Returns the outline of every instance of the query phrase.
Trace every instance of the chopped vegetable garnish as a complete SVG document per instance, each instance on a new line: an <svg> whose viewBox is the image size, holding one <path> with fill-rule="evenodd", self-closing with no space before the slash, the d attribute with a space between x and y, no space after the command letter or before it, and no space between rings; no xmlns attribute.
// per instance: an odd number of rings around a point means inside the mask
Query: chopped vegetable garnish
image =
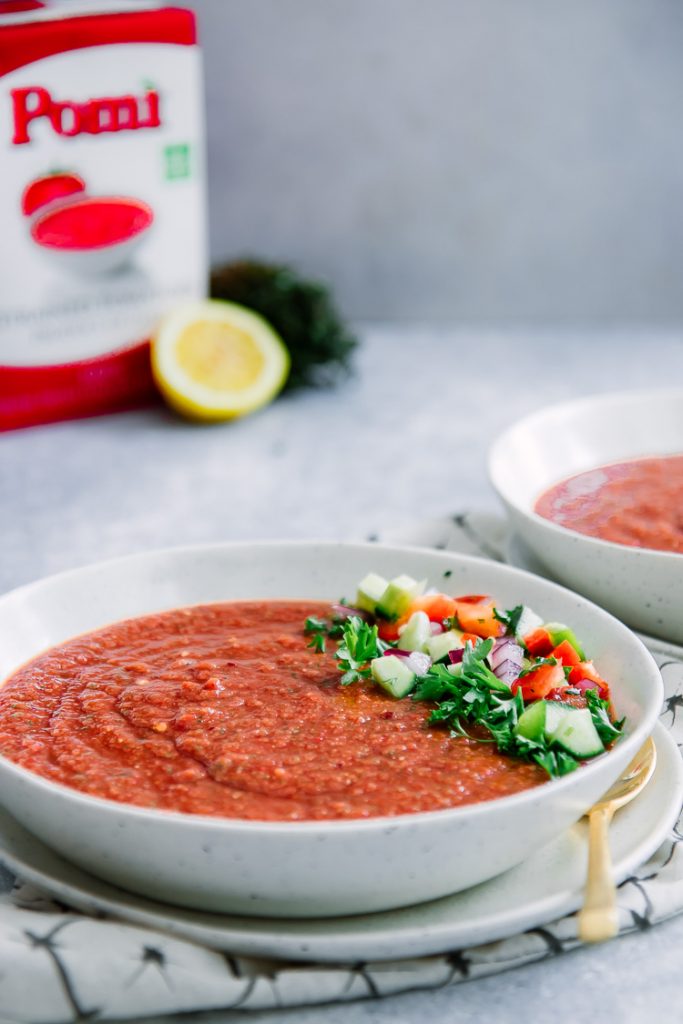
<svg viewBox="0 0 683 1024"><path fill-rule="evenodd" d="M396 699L407 698L432 704L427 723L448 728L452 737L494 743L499 751L514 758L535 763L554 779L576 769L584 761L600 754L622 734L624 719L616 721L611 717L608 685L597 671L571 628L559 623L546 623L524 604L501 611L487 595L451 596L439 593L420 595L425 585L403 575L389 582L370 572L358 588L362 613L335 605L329 621L309 616L303 629L312 636L308 646L324 653L326 636L338 638L336 656L342 685L373 681Z"/></svg>
<svg viewBox="0 0 683 1024"><path fill-rule="evenodd" d="M387 648L387 644L378 638L378 625L369 625L358 617L352 616L343 624L342 637L335 655L338 661L339 667L343 674L341 680L342 685L348 685L370 676L371 672L369 663L375 658L380 657Z"/></svg>

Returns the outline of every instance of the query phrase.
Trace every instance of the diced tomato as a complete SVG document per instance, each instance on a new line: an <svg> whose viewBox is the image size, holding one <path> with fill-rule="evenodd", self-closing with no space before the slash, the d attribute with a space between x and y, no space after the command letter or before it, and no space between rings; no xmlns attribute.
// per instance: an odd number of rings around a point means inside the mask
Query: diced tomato
<svg viewBox="0 0 683 1024"><path fill-rule="evenodd" d="M381 639L387 642L393 642L399 640L399 629L408 622L409 615L405 615L396 620L392 621L381 619L377 619L378 634Z"/></svg>
<svg viewBox="0 0 683 1024"><path fill-rule="evenodd" d="M400 628L408 622L412 614L417 611L425 611L431 622L441 624L445 618L452 618L456 612L456 602L446 594L425 594L421 597L416 597L409 609L392 623L380 617L377 623L379 636L384 640L397 640Z"/></svg>
<svg viewBox="0 0 683 1024"><path fill-rule="evenodd" d="M457 619L460 627L463 631L476 634L480 638L498 637L504 633L504 625L494 616L494 604L490 599L486 598L480 603L464 601L458 598L455 602Z"/></svg>
<svg viewBox="0 0 683 1024"><path fill-rule="evenodd" d="M552 690L561 690L566 684L562 665L558 663L554 665L543 665L514 682L511 687L514 694L520 688L525 701L532 701L545 698Z"/></svg>
<svg viewBox="0 0 683 1024"><path fill-rule="evenodd" d="M474 633L468 632L463 632L461 639L463 644L466 644L469 640L474 646L481 638L480 636Z"/></svg>
<svg viewBox="0 0 683 1024"><path fill-rule="evenodd" d="M455 602L461 604L471 604L478 605L492 602L491 601L491 597L487 595L465 595L454 598Z"/></svg>
<svg viewBox="0 0 683 1024"><path fill-rule="evenodd" d="M569 675L569 683L578 683L584 680L588 680L595 683L599 686L599 694L602 699L609 700L609 685L598 673L592 661L586 662L579 662L571 671Z"/></svg>
<svg viewBox="0 0 683 1024"><path fill-rule="evenodd" d="M41 207L58 199L62 200L69 196L84 192L86 188L86 183L79 175L69 172L56 171L35 179L27 186L22 195L22 211L25 216L29 216Z"/></svg>
<svg viewBox="0 0 683 1024"><path fill-rule="evenodd" d="M455 614L456 608L455 600L451 597L442 593L424 595L415 599L410 608L410 614L419 610L425 611L431 621L442 623L444 619L450 618Z"/></svg>
<svg viewBox="0 0 683 1024"><path fill-rule="evenodd" d="M544 628L539 628L526 635L523 639L525 645L531 657L545 657L549 656L554 646L551 636Z"/></svg>
<svg viewBox="0 0 683 1024"><path fill-rule="evenodd" d="M551 655L566 666L577 666L581 664L580 657L575 648L569 641L565 640L552 650Z"/></svg>
<svg viewBox="0 0 683 1024"><path fill-rule="evenodd" d="M415 599L405 613L398 619L391 621L378 619L378 633L381 639L388 641L398 641L400 628L407 623L412 615L417 611L424 611L432 622L442 623L446 619L451 618L455 615L456 607L454 599L444 594L439 593L420 596Z"/></svg>

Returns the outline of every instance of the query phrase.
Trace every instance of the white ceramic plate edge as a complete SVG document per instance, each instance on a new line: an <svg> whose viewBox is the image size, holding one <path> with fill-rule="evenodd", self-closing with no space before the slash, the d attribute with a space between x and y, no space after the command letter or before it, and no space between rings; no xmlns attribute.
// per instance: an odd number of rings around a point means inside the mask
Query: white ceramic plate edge
<svg viewBox="0 0 683 1024"><path fill-rule="evenodd" d="M458 914L458 905L476 898L492 886L508 886L518 868L465 893L405 909L372 915L306 921L240 918L217 915L215 924L210 914L186 910L146 900L102 882L72 866L32 837L28 837L39 859L47 854L55 867L76 880L69 881L35 865L29 857L15 855L3 848L3 828L12 827L21 840L29 835L4 812L0 810L0 861L15 873L77 909L109 913L121 921L163 930L175 936L238 954L324 962L395 959L433 954L494 941L546 923L577 909L581 901L581 888L560 888L542 901L531 902L520 893L518 902L502 913L476 916ZM617 816L613 828L617 848L625 844L626 849L615 857L615 876L620 883L653 854L665 838L680 814L683 789L683 762L676 744L660 723L654 733L659 762L653 780L643 794ZM635 841L629 839L630 826L649 810L659 812L655 824ZM582 848L586 838L585 825L578 825L578 840ZM453 904L453 917L440 920L448 904ZM554 843L528 861L542 860Z"/></svg>

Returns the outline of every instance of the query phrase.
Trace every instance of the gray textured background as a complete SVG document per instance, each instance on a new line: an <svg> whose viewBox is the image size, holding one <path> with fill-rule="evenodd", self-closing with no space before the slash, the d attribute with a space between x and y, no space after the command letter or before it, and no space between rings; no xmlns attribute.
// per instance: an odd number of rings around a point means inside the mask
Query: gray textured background
<svg viewBox="0 0 683 1024"><path fill-rule="evenodd" d="M472 322L682 322L681 256L683 233L683 5L675 0L346 0L194 0L207 59L213 257L249 252L290 260L333 281L345 310L353 317Z"/></svg>

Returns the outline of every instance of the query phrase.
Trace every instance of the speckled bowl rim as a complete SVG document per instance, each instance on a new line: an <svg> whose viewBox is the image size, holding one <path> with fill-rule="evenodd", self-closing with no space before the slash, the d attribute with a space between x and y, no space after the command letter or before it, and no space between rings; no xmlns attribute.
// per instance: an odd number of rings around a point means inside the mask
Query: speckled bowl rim
<svg viewBox="0 0 683 1024"><path fill-rule="evenodd" d="M483 565L505 576L530 580L544 589L563 594L578 602L605 624L608 630L614 628L643 660L643 670L650 669L651 685L647 702L638 702L642 717L635 729L604 754L572 773L511 795L451 808L405 814L331 820L267 821L227 818L145 807L86 794L64 784L50 780L0 755L1 770L13 773L30 785L69 801L107 813L130 816L135 819L172 823L185 829L202 828L223 832L292 834L298 836L330 829L334 833L405 828L422 823L476 818L502 807L513 808L538 799L539 793L560 795L572 788L576 781L596 773L609 757L627 746L634 755L653 731L663 698L663 682L655 661L645 646L631 630L608 612L576 592L524 570L477 557L416 546L353 542L282 540L267 540L200 544L166 547L105 560L47 576L14 589L0 596L0 616L5 602L38 589L47 582L53 583L77 577L81 572L157 557L196 554L252 548L261 551L286 548L290 550L316 548L365 550L369 555L378 550L398 554L428 555L447 564ZM182 605L177 607L193 607L215 602L199 602L194 605ZM104 625L77 635L85 635L108 625ZM6 683L10 676L0 680L0 689Z"/></svg>
<svg viewBox="0 0 683 1024"><path fill-rule="evenodd" d="M654 562L677 562L683 559L683 553L671 552L658 549L628 545L602 539L563 526L541 516L525 504L518 501L498 479L496 467L504 459L505 451L513 434L522 428L535 429L552 413L563 411L592 409L598 406L621 407L625 402L650 399L660 401L664 398L679 401L683 406L683 388L669 388L658 390L641 390L585 396L581 398L545 406L515 421L493 440L487 455L487 471L490 482L502 501L531 523L535 529L542 529L548 534L572 539L594 550L609 550L617 556L630 560L645 558ZM587 470L648 457L654 458L683 453L683 442L680 451L637 455L598 462ZM569 478L565 475L554 482L559 483Z"/></svg>

